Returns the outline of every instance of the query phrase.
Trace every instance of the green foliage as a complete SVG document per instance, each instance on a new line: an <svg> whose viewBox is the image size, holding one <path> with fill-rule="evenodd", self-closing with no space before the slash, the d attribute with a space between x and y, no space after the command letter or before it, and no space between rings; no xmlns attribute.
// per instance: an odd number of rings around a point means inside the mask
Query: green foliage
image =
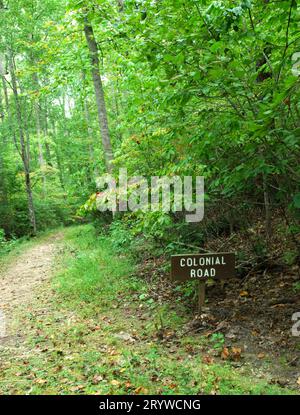
<svg viewBox="0 0 300 415"><path fill-rule="evenodd" d="M102 297L102 305L109 304L115 297L116 293L124 288L124 283L119 277L121 272L124 277L129 274L132 268L132 264L124 258L122 260L116 257L115 262L111 264L111 257L110 253L114 247L109 243L107 239L100 236L95 238L95 231L93 226L88 226L84 228L75 228L70 231L68 236L73 245L75 239L76 243L74 255L76 259L75 263L70 257L70 263L66 264L66 271L61 274L57 281L59 291L64 295L66 295L69 301L76 302L84 301L89 302L93 301L97 302L98 296ZM133 279L128 281L131 285L126 288L135 290L137 282ZM71 245L69 249L73 251L74 248Z"/></svg>
<svg viewBox="0 0 300 415"><path fill-rule="evenodd" d="M128 252L131 250L134 239L133 235L129 231L128 227L124 226L124 224L120 221L114 221L110 227L110 233L112 244L113 247L116 252Z"/></svg>
<svg viewBox="0 0 300 415"><path fill-rule="evenodd" d="M0 243L1 245L5 243L6 239L5 237L5 233L3 229L0 228Z"/></svg>
<svg viewBox="0 0 300 415"><path fill-rule="evenodd" d="M300 290L300 280L299 282L295 282L293 285L293 289L297 294Z"/></svg>
<svg viewBox="0 0 300 415"><path fill-rule="evenodd" d="M284 260L286 264L290 266L296 263L298 256L298 252L296 251L286 251L284 255Z"/></svg>
<svg viewBox="0 0 300 415"><path fill-rule="evenodd" d="M214 349L218 350L218 351L222 350L222 349L224 345L225 339L223 334L216 332L218 333L213 333L210 338L210 342L212 343Z"/></svg>
<svg viewBox="0 0 300 415"><path fill-rule="evenodd" d="M299 234L299 151L299 77L295 69L296 55L299 51L298 10L296 1L268 2L241 0L234 3L228 0L199 2L192 0L126 1L122 12L116 2L75 1L37 3L34 10L26 0L19 0L10 4L3 13L0 26L1 45L0 52L4 57L13 50L24 131L30 145L30 174L39 230L85 217L96 220L100 229L112 218L97 211L95 177L106 172L100 136L89 56L83 33L84 19L86 15L93 26L98 47L111 136L114 152L114 169L127 168L129 175L144 175L148 180L151 176L200 175L205 177L206 201L206 221L195 230L185 224L184 215L150 212L116 215L116 220L124 222L124 231L118 223L112 230L117 249L143 239L167 247L168 252L175 248L175 241L203 244L207 235L225 235L235 229L251 226L251 213L255 208L260 216L280 214L288 222L294 238ZM24 183L24 167L16 143L19 130L17 108L8 78L5 73L1 88L0 165L0 225L7 234L23 235L30 232L28 200ZM266 255L265 248L257 246L254 250L258 255ZM9 66L5 57L2 66ZM38 75L38 86L33 76Z"/></svg>
<svg viewBox="0 0 300 415"><path fill-rule="evenodd" d="M247 211L259 206L263 216L266 192L272 210L280 207L288 214L293 225L299 221L298 207L299 159L299 79L292 74L292 55L300 49L297 34L298 12L291 2L263 4L256 1L241 1L234 6L230 1L202 3L165 0L159 4L146 0L141 9L127 1L124 13L119 16L112 14L116 32L115 40L119 51L126 49L126 54L119 56L113 68L123 74L121 78L112 77L107 91L119 90L116 100L126 104L126 110L120 108L112 122L122 139L116 147L115 167L126 167L130 175L142 175L148 178L152 175L203 175L206 180L206 212L215 211L213 229L218 228L218 222L229 216L233 218L237 227L247 226ZM172 230L184 219L165 214L146 212L131 216L131 232L172 244ZM177 229L177 235L183 236L185 228L184 224ZM131 90L125 100L121 90ZM258 246L258 255L266 255ZM105 38L104 31L99 31L99 37ZM134 33L135 43L129 43ZM112 57L116 51L110 51Z"/></svg>
<svg viewBox="0 0 300 415"><path fill-rule="evenodd" d="M12 237L9 239L6 238L4 230L0 228L0 257L1 259L6 257L8 253L9 253L14 250L16 246L20 245L23 241L22 239L17 239L16 237Z"/></svg>
<svg viewBox="0 0 300 415"><path fill-rule="evenodd" d="M159 0L126 0L122 11L115 0L64 0L15 0L0 2L0 254L10 252L19 238L32 233L32 209L36 213L37 231L78 221L93 221L96 226L70 229L65 268L57 278L58 314L62 303L80 317L80 322L66 324L62 333L56 331L58 322L52 316L44 337L29 337L34 345L54 340L66 347L86 335L87 319L98 319L99 308L111 317L113 311L121 332L128 322L118 308L122 302L128 301L131 317L143 310L151 323L139 328L146 340L137 351L123 349L109 325L100 332L109 344L119 347L121 357L116 370L109 360L100 363L99 339L96 329L87 341L88 352L79 346L71 360L62 359L58 352L47 350L45 355L61 369L45 373L43 353L35 354L28 368L36 368L34 376L44 377L45 383L33 384L22 359L6 371L19 383L17 372L25 373L17 392L66 392L64 381L79 383L78 372L88 378L86 393L129 392L124 385L129 379L137 388L142 385L154 393L211 393L218 382L220 393L277 393L279 388L234 376L227 364L204 367L200 351L192 361L186 358L179 349L172 358L152 337L164 327L178 328L182 322L168 306L158 309L147 287L141 288L141 281L130 277L133 261L123 256L128 252L140 260L151 256L196 250L210 238L228 236L232 231L252 227L254 215L263 222L264 232L249 237L254 256L264 260L270 247L266 237L268 225L276 216L285 221L293 246L285 249L284 261L291 267L299 258L300 212L300 147L299 143L300 93L296 54L300 51L297 1L223 0ZM100 69L114 154L113 168L116 175L119 168L126 168L130 176L204 176L206 196L205 219L201 224L186 224L183 213L145 212L111 214L98 212L96 204L96 177L107 172L101 138L91 65L83 31L86 17L91 22L99 51ZM179 299L190 299L195 293L194 283L176 287ZM213 348L220 350L224 343L223 335L215 332L209 340ZM94 377L108 373L108 380L99 386L93 383ZM162 373L162 386L160 390L153 379ZM247 251L238 254L241 261L248 257ZM121 385L111 384L116 375Z"/></svg>

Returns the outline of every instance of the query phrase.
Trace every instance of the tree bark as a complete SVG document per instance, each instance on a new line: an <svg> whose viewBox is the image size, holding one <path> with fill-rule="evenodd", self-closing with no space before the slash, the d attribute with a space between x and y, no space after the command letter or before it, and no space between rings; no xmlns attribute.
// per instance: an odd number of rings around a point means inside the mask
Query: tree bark
<svg viewBox="0 0 300 415"><path fill-rule="evenodd" d="M28 207L29 219L33 234L36 234L37 230L36 219L33 198L31 183L30 172L29 158L28 147L26 143L23 127L23 124L21 108L18 91L16 78L15 73L14 62L12 53L10 51L9 60L9 72L10 70L12 88L14 97L19 135L20 153L23 164L25 177L25 184L28 202Z"/></svg>
<svg viewBox="0 0 300 415"><path fill-rule="evenodd" d="M265 216L265 222L266 234L268 241L272 235L272 223L271 216L270 201L268 185L266 174L263 174L263 192L264 196Z"/></svg>
<svg viewBox="0 0 300 415"><path fill-rule="evenodd" d="M46 197L47 189L47 183L45 173L45 162L43 153L43 149L41 139L41 130L40 117L39 102L36 102L35 105L36 125L37 142L38 146L38 156L39 164L41 172L42 180L43 195L44 199Z"/></svg>
<svg viewBox="0 0 300 415"><path fill-rule="evenodd" d="M63 191L65 191L64 177L62 164L61 161L60 154L58 148L57 138L55 121L53 119L52 124L53 136L53 140L55 144L54 148L56 160L56 163L58 168L58 172L60 184Z"/></svg>
<svg viewBox="0 0 300 415"><path fill-rule="evenodd" d="M0 134L2 135L1 140L2 138L2 142L0 144L0 174L1 172L0 179L0 199L2 204L7 207L8 203L8 195L7 188L4 171L5 169L5 164L3 154L1 147L4 149L6 141L5 134ZM0 113L1 123L5 122L4 121L4 107L2 99L2 91L0 88Z"/></svg>
<svg viewBox="0 0 300 415"><path fill-rule="evenodd" d="M86 17L85 19L84 31L89 51L92 68L92 76L94 88L97 107L99 126L101 134L106 166L108 173L112 173L113 168L112 163L114 158L113 153L109 132L107 114L102 81L101 79L99 65L98 49L94 34L92 25L91 25Z"/></svg>
<svg viewBox="0 0 300 415"><path fill-rule="evenodd" d="M51 150L49 141L48 122L48 115L49 117L48 110L48 103L47 98L45 98L44 103L44 109L43 113L44 117L44 124L43 128L45 140L46 158L46 162L49 166L53 166L52 159Z"/></svg>
<svg viewBox="0 0 300 415"><path fill-rule="evenodd" d="M90 113L87 96L81 96L81 103L85 119L86 129L88 140L88 144L90 160L91 165L95 168L91 168L90 170L91 174L96 178L99 174L98 168L97 166L97 162L95 158L94 143L93 132L91 126L91 120ZM83 70L82 72L83 90L85 91L86 82L85 73Z"/></svg>
<svg viewBox="0 0 300 415"><path fill-rule="evenodd" d="M46 166L43 152L42 137L41 120L40 101L38 97L37 97L34 103L34 107L36 120L36 130L38 149L38 158L42 179L42 187L43 191L42 193L44 198L46 197L47 191L47 182L45 172L45 166ZM39 92L39 81L38 77L36 73L34 73L33 76L33 83L37 93ZM32 64L34 64L34 61L32 57Z"/></svg>

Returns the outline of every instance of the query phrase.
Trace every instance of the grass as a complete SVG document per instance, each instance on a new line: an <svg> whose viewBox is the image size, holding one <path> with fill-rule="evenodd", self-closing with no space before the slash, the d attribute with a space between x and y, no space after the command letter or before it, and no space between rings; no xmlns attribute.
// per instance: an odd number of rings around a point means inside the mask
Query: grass
<svg viewBox="0 0 300 415"><path fill-rule="evenodd" d="M247 364L235 368L228 362L217 362L209 353L224 342L220 335L216 335L209 341L199 336L170 336L169 340L158 340L162 322L166 333L179 333L187 318L172 304L159 305L151 297L151 292L145 282L134 277L134 264L126 257L115 253L108 237L96 236L91 225L65 229L65 244L59 262L60 271L54 278L51 284L47 283L39 294L39 298L28 308L18 310L19 323L24 329L25 342L19 350L3 350L0 375L0 393L53 394L212 394L285 394L297 392L270 384L263 373L254 373Z"/></svg>

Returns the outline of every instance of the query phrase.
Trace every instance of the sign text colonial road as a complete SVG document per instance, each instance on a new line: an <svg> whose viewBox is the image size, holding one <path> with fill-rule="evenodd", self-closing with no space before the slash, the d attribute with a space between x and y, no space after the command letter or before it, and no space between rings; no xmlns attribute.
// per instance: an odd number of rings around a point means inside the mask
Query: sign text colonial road
<svg viewBox="0 0 300 415"><path fill-rule="evenodd" d="M223 279L230 278L235 276L235 253L212 253L210 254L193 254L173 255L171 258L171 275L173 280L183 281L191 279L205 280L209 278L218 279Z"/></svg>

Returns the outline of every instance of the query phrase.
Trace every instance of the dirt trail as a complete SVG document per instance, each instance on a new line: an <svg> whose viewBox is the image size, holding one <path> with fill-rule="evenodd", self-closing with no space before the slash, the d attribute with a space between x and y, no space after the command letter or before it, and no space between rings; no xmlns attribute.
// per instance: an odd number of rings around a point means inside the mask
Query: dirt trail
<svg viewBox="0 0 300 415"><path fill-rule="evenodd" d="M50 278L55 256L58 249L58 242L63 236L62 232L57 234L52 235L48 238L43 240L37 245L28 249L18 256L16 260L5 269L0 271L0 332L0 344L6 341L11 333L10 328L14 313L14 309L20 305L29 304L34 297L37 288L45 281Z"/></svg>

